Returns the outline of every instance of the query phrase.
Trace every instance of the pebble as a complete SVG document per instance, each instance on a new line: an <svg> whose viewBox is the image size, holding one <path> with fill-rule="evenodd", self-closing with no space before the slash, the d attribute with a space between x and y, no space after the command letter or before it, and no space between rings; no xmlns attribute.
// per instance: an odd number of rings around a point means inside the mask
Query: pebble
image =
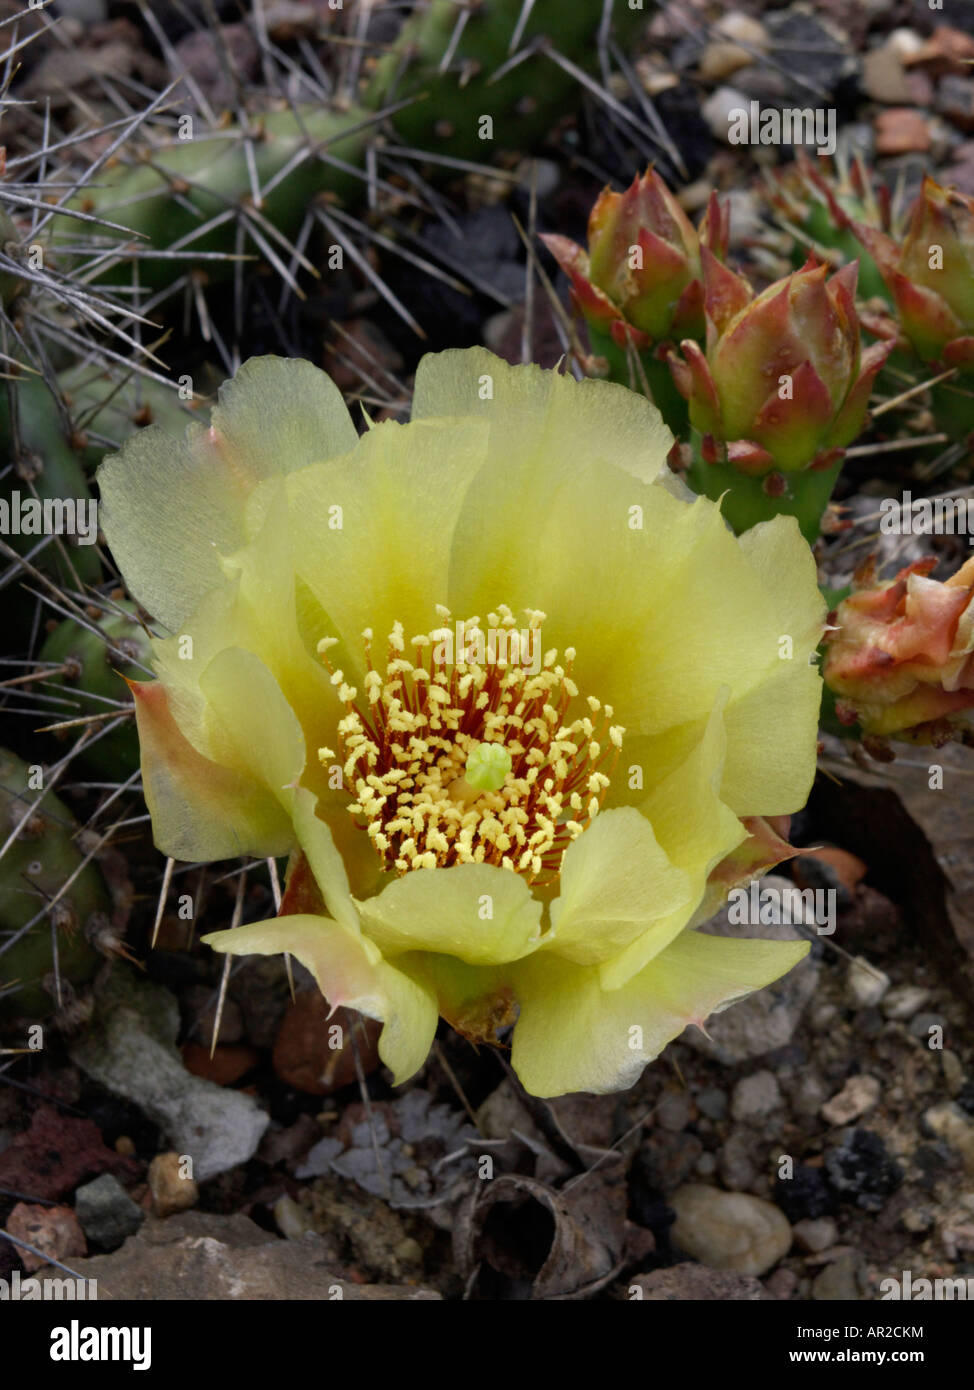
<svg viewBox="0 0 974 1390"><path fill-rule="evenodd" d="M739 11L730 11L713 26L714 39L706 45L698 64L698 72L701 78L707 81L719 81L731 75L739 69L752 64L759 53L766 52L770 45L770 38L764 25L758 20Z"/></svg>
<svg viewBox="0 0 974 1390"><path fill-rule="evenodd" d="M792 1241L791 1227L779 1209L769 1202L745 1193L728 1193L704 1184L688 1184L672 1195L670 1204L677 1216L671 1233L675 1244L702 1263L716 1269L757 1276L764 1274L789 1252Z"/></svg>
<svg viewBox="0 0 974 1390"><path fill-rule="evenodd" d="M817 1301L859 1301L860 1295L857 1279L857 1257L851 1253L841 1256L830 1263L816 1276L811 1285L811 1298Z"/></svg>
<svg viewBox="0 0 974 1390"><path fill-rule="evenodd" d="M699 1109L704 1115L715 1121L723 1118L727 1110L727 1097L724 1091L716 1087L708 1087L696 1093L696 1102Z"/></svg>
<svg viewBox="0 0 974 1390"><path fill-rule="evenodd" d="M796 1222L802 1219L815 1219L834 1210L835 1200L826 1183L822 1170L807 1164L798 1164L791 1178L777 1178L774 1188L774 1200L790 1221Z"/></svg>
<svg viewBox="0 0 974 1390"><path fill-rule="evenodd" d="M784 1104L783 1097L776 1077L772 1071L764 1069L743 1078L734 1087L731 1100L731 1114L736 1121L759 1120Z"/></svg>
<svg viewBox="0 0 974 1390"><path fill-rule="evenodd" d="M944 1101L931 1106L923 1113L922 1120L929 1132L946 1143L963 1157L966 1169L969 1174L974 1174L974 1122L959 1105L952 1101Z"/></svg>
<svg viewBox="0 0 974 1390"><path fill-rule="evenodd" d="M720 1176L725 1186L732 1191L744 1191L752 1187L758 1172L751 1156L752 1136L748 1130L741 1128L731 1131L724 1144L719 1159Z"/></svg>
<svg viewBox="0 0 974 1390"><path fill-rule="evenodd" d="M194 1179L182 1176L184 1157L174 1152L166 1152L156 1156L149 1165L148 1181L151 1194L153 1214L159 1217L167 1217L194 1207L197 1203L199 1194L197 1184Z"/></svg>
<svg viewBox="0 0 974 1390"><path fill-rule="evenodd" d="M192 1075L187 1071L175 1043L181 1023L176 998L161 984L138 977L131 967L115 961L97 985L95 1023L72 1049L72 1060L97 1083L134 1104L162 1130L174 1151L193 1156L195 1178L201 1182L251 1159L270 1120L253 1097Z"/></svg>
<svg viewBox="0 0 974 1390"><path fill-rule="evenodd" d="M357 1080L356 1051L365 1077L379 1066L377 1044L382 1025L341 1006L333 1010L317 988L298 993L288 1008L275 1041L272 1057L275 1073L285 1084L304 1093L319 1095L329 1095Z"/></svg>
<svg viewBox="0 0 974 1390"><path fill-rule="evenodd" d="M847 1124L863 1115L878 1103L881 1092L881 1085L877 1078L867 1074L851 1076L840 1091L821 1107L821 1116L829 1125L838 1126Z"/></svg>
<svg viewBox="0 0 974 1390"><path fill-rule="evenodd" d="M791 1095L791 1103L794 1113L798 1115L816 1115L829 1094L825 1084L817 1073L805 1071L801 1074Z"/></svg>
<svg viewBox="0 0 974 1390"><path fill-rule="evenodd" d="M911 95L908 74L903 60L922 48L923 42L920 36L910 29L893 30L883 45L873 49L864 55L862 65L862 84L866 93L872 100L892 105L901 105L910 101Z"/></svg>
<svg viewBox="0 0 974 1390"><path fill-rule="evenodd" d="M907 1021L923 1007L930 997L929 988L911 984L903 984L890 989L884 998L882 1004L882 1010L886 1018L897 1021Z"/></svg>
<svg viewBox="0 0 974 1390"><path fill-rule="evenodd" d="M835 1244L838 1233L836 1222L827 1216L812 1220L806 1219L799 1222L792 1228L795 1243L799 1249L807 1253L821 1253Z"/></svg>
<svg viewBox="0 0 974 1390"><path fill-rule="evenodd" d="M965 1082L965 1074L962 1063L956 1053L950 1049L943 1049L941 1053L941 1065L949 1094L953 1098L957 1097L963 1089Z"/></svg>
<svg viewBox="0 0 974 1390"><path fill-rule="evenodd" d="M943 1035L946 1031L947 1023L946 1019L941 1015L929 1012L922 1012L915 1015L909 1024L909 1032L914 1036L929 1044L943 1041ZM931 1029L941 1029L940 1033L931 1033Z"/></svg>
<svg viewBox="0 0 974 1390"><path fill-rule="evenodd" d="M288 1239L300 1239L309 1231L314 1229L314 1219L312 1213L286 1193L275 1202L272 1209L276 1225L282 1236Z"/></svg>
<svg viewBox="0 0 974 1390"><path fill-rule="evenodd" d="M9 1235L36 1248L40 1253L36 1254L20 1245L16 1245L17 1253L28 1273L32 1273L54 1260L62 1262L76 1256L84 1256L87 1252L85 1237L75 1212L67 1206L42 1206L34 1203L18 1202L7 1217L5 1227Z"/></svg>
<svg viewBox="0 0 974 1390"><path fill-rule="evenodd" d="M731 112L737 109L748 109L748 97L738 89L727 85L720 85L701 106L700 111L711 132L716 139L729 144L729 133L731 125Z"/></svg>
<svg viewBox="0 0 974 1390"><path fill-rule="evenodd" d="M847 1130L839 1143L825 1152L824 1165L828 1183L843 1200L854 1202L861 1209L872 1212L880 1211L889 1195L899 1187L903 1179L902 1169L889 1155L881 1137L873 1131L863 1128Z"/></svg>
<svg viewBox="0 0 974 1390"><path fill-rule="evenodd" d="M115 1177L109 1174L103 1175L79 1187L75 1193L75 1212L88 1241L106 1251L116 1250L126 1238L137 1231L145 1218L145 1213L132 1199Z"/></svg>
<svg viewBox="0 0 974 1390"><path fill-rule="evenodd" d="M667 1092L657 1105L655 1114L657 1122L664 1129L676 1133L686 1128L694 1116L694 1102L686 1090Z"/></svg>
<svg viewBox="0 0 974 1390"><path fill-rule="evenodd" d="M845 985L847 998L852 1006L857 1009L864 1009L877 1006L883 998L890 986L890 977L862 957L857 955L847 968Z"/></svg>
<svg viewBox="0 0 974 1390"><path fill-rule="evenodd" d="M927 121L922 113L912 108L898 106L888 108L877 115L874 123L876 131L876 153L880 156L892 156L913 153L923 153L929 151L933 143L933 136Z"/></svg>

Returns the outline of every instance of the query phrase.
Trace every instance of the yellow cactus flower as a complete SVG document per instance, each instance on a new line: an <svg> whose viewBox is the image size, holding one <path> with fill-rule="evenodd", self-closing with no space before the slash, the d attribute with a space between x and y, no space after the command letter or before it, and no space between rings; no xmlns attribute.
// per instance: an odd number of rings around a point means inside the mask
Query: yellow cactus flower
<svg viewBox="0 0 974 1390"><path fill-rule="evenodd" d="M150 427L99 470L104 530L133 594L171 634L154 642L155 681L134 685L145 791L158 848L177 859L292 855L280 916L203 938L217 950L237 954L291 952L313 972L326 999L384 1021L379 1053L400 1083L423 1065L441 1015L471 1039L491 1041L514 1019L512 1062L526 1089L541 1095L622 1089L684 1028L782 975L806 952L804 943L716 938L692 929L734 878L789 850L766 821L802 807L814 772L820 677L810 662L825 620L812 558L792 519L778 518L735 539L712 501L692 498L663 466L672 441L653 406L621 387L504 362L479 348L427 356L419 365L411 423L378 422L359 438L333 382L305 361L252 359L223 390L210 429L193 425L181 443Z"/></svg>

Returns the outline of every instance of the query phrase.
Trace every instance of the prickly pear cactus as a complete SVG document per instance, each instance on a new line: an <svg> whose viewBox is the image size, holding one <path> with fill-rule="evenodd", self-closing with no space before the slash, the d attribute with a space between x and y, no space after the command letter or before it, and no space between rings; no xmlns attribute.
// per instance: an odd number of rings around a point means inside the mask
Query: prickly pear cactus
<svg viewBox="0 0 974 1390"><path fill-rule="evenodd" d="M133 679L144 678L149 656L149 637L138 618L135 604L117 598L103 613L93 609L93 622L98 630L82 627L71 618L56 625L42 648L40 661L52 664L53 673L47 683L48 690L57 687L78 695L79 715L106 713L115 704L128 703L125 676ZM132 720L108 733L77 755L80 764L113 780L129 776L139 767L139 744Z"/></svg>
<svg viewBox="0 0 974 1390"><path fill-rule="evenodd" d="M27 764L14 754L0 748L0 843L7 846L0 859L0 1024L16 1019L40 1019L52 1013L58 1005L56 977L61 979L62 1003L68 1003L72 989L90 980L100 959L91 941L108 921L111 900L100 870L94 862L86 863L74 837L79 827L67 805L51 792L44 793L42 767Z"/></svg>

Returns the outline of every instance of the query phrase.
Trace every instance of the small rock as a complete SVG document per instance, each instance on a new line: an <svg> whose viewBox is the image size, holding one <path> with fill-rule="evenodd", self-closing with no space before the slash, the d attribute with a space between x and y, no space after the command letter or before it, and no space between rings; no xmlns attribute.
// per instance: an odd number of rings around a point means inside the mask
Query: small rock
<svg viewBox="0 0 974 1390"><path fill-rule="evenodd" d="M924 987L911 984L903 984L890 989L882 1000L882 1011L887 1018L897 1021L908 1021L926 1003L930 995L930 991Z"/></svg>
<svg viewBox="0 0 974 1390"><path fill-rule="evenodd" d="M943 1049L941 1053L941 1065L949 1094L954 1098L958 1097L963 1089L966 1077L961 1061L955 1052L950 1049Z"/></svg>
<svg viewBox="0 0 974 1390"><path fill-rule="evenodd" d="M756 1179L757 1172L752 1156L753 1137L750 1131L744 1128L738 1128L731 1131L721 1150L719 1164L721 1178L725 1186L732 1191L744 1191L750 1188Z"/></svg>
<svg viewBox="0 0 974 1390"><path fill-rule="evenodd" d="M717 1169L717 1160L715 1155L710 1152L703 1152L698 1159L695 1170L698 1176L703 1177L710 1177L714 1175Z"/></svg>
<svg viewBox="0 0 974 1390"><path fill-rule="evenodd" d="M314 1218L312 1212L286 1194L279 1198L272 1208L276 1225L283 1236L288 1239L300 1239L309 1231L314 1229Z"/></svg>
<svg viewBox="0 0 974 1390"><path fill-rule="evenodd" d="M909 107L891 107L877 115L874 123L876 132L876 152L878 156L893 156L911 153L924 153L931 149L933 138L929 124L921 112Z"/></svg>
<svg viewBox="0 0 974 1390"><path fill-rule="evenodd" d="M875 1212L881 1210L887 1197L900 1186L903 1179L902 1169L888 1154L884 1143L879 1135L869 1129L857 1128L846 1132L839 1144L825 1151L824 1164L829 1184L843 1200L852 1201L863 1210Z"/></svg>
<svg viewBox="0 0 974 1390"><path fill-rule="evenodd" d="M85 1179L107 1171L136 1176L142 1171L137 1164L106 1147L98 1127L90 1119L61 1114L52 1106L42 1104L34 1111L29 1129L16 1135L0 1155L0 1185L16 1192L25 1192L38 1199L55 1200L68 1195Z"/></svg>
<svg viewBox="0 0 974 1390"><path fill-rule="evenodd" d="M700 107L701 113L714 137L725 143L729 143L729 133L731 128L732 114L735 110L748 109L748 97L738 89L723 84L715 90Z"/></svg>
<svg viewBox="0 0 974 1390"><path fill-rule="evenodd" d="M97 984L95 1020L72 1051L72 1060L96 1082L138 1106L164 1133L176 1152L193 1156L195 1177L202 1182L253 1157L270 1119L251 1096L196 1077L187 1072L175 1043L180 1024L177 1001L165 987L140 977L125 963L114 962Z"/></svg>
<svg viewBox="0 0 974 1390"><path fill-rule="evenodd" d="M713 27L714 39L706 45L698 64L698 73L703 80L714 82L728 77L741 68L752 64L757 56L768 50L770 43L767 31L760 21L738 11L731 11L720 19Z"/></svg>
<svg viewBox="0 0 974 1390"><path fill-rule="evenodd" d="M937 1138L941 1139L963 1157L967 1173L974 1174L974 1121L955 1101L944 1101L930 1107L923 1113L922 1120L927 1130Z"/></svg>
<svg viewBox="0 0 974 1390"><path fill-rule="evenodd" d="M846 1125L864 1114L878 1103L881 1092L880 1082L873 1076L866 1074L851 1076L840 1091L820 1109L822 1117L829 1125L836 1126Z"/></svg>
<svg viewBox="0 0 974 1390"><path fill-rule="evenodd" d="M778 1208L766 1201L746 1193L727 1193L703 1184L687 1184L669 1198L677 1218L672 1231L673 1240L677 1245L702 1263L714 1268L749 1275L763 1275L789 1252L792 1237L790 1225Z"/></svg>
<svg viewBox="0 0 974 1390"><path fill-rule="evenodd" d="M75 1194L75 1212L88 1241L106 1251L115 1250L131 1235L137 1231L145 1218L145 1214L113 1176L106 1174L78 1188Z"/></svg>
<svg viewBox="0 0 974 1390"><path fill-rule="evenodd" d="M218 1045L211 1053L210 1046L196 1043L186 1043L181 1049L184 1065L190 1073L221 1086L232 1086L256 1066L260 1060L257 1050L247 1045Z"/></svg>
<svg viewBox="0 0 974 1390"><path fill-rule="evenodd" d="M818 1113L828 1094L826 1086L821 1077L814 1071L803 1071L799 1076L791 1094L791 1106L796 1115L814 1115Z"/></svg>
<svg viewBox="0 0 974 1390"><path fill-rule="evenodd" d="M315 987L298 993L288 1009L274 1044L273 1063L276 1074L287 1085L308 1094L329 1095L356 1080L356 1046L363 1071L367 1077L379 1066L377 1044L382 1025L342 1006L332 1011L328 1002Z"/></svg>
<svg viewBox="0 0 974 1390"><path fill-rule="evenodd" d="M835 1200L820 1169L807 1164L797 1164L791 1178L777 1178L773 1192L774 1200L790 1221L795 1222L805 1219L814 1219L830 1213L835 1209Z"/></svg>
<svg viewBox="0 0 974 1390"><path fill-rule="evenodd" d="M149 1165L148 1179L152 1200L152 1211L157 1217L164 1218L192 1208L197 1204L199 1194L196 1182L190 1177L183 1175L185 1170L185 1157L173 1152L158 1154Z"/></svg>
<svg viewBox="0 0 974 1390"><path fill-rule="evenodd" d="M667 1130L675 1133L684 1130L693 1117L694 1104L687 1091L667 1091L658 1103L655 1110L655 1118L658 1125Z"/></svg>
<svg viewBox="0 0 974 1390"><path fill-rule="evenodd" d="M734 1088L731 1100L731 1113L734 1119L740 1121L750 1121L763 1118L784 1104L778 1081L774 1074L768 1070L761 1070L741 1079Z"/></svg>
<svg viewBox="0 0 974 1390"><path fill-rule="evenodd" d="M810 1253L820 1253L835 1244L838 1235L836 1223L830 1218L824 1217L813 1220L805 1219L795 1224L793 1231L795 1243L800 1250Z"/></svg>
<svg viewBox="0 0 974 1390"><path fill-rule="evenodd" d="M881 1001L890 985L890 979L885 973L869 963L865 958L859 956L849 963L845 981L846 995L852 1007L858 1009L874 1008Z"/></svg>
<svg viewBox="0 0 974 1390"><path fill-rule="evenodd" d="M825 1266L812 1282L811 1291L812 1299L818 1301L858 1301L860 1297L857 1279L857 1260L855 1255L850 1253L839 1257Z"/></svg>
<svg viewBox="0 0 974 1390"><path fill-rule="evenodd" d="M17 1252L27 1271L32 1273L53 1261L64 1262L75 1256L84 1256L87 1252L84 1234L74 1211L66 1206L42 1206L38 1204L19 1202L14 1206L6 1220L6 1229L10 1236L35 1248L40 1254L16 1244Z"/></svg>
<svg viewBox="0 0 974 1390"><path fill-rule="evenodd" d="M660 1129L651 1133L640 1147L634 1165L638 1176L642 1178L650 1188L663 1194L673 1191L686 1181L694 1171L703 1153L703 1145L697 1136L683 1132L674 1134Z"/></svg>
<svg viewBox="0 0 974 1390"><path fill-rule="evenodd" d="M909 34L913 31L899 30L892 33L884 44L864 54L862 65L862 84L866 93L872 100L891 105L902 105L911 101L907 70L903 60L910 50L897 35ZM914 34L915 51L922 47L922 38Z"/></svg>
<svg viewBox="0 0 974 1390"><path fill-rule="evenodd" d="M909 1031L911 1035L929 1044L935 1040L940 1044L943 1040L943 1035L946 1030L947 1024L946 1019L941 1015L929 1012L922 1012L915 1015L909 1025Z"/></svg>
<svg viewBox="0 0 974 1390"><path fill-rule="evenodd" d="M759 1301L769 1299L768 1294L757 1279L688 1262L684 1262L671 1267L636 1276L630 1280L627 1289L627 1297L635 1297L631 1290L638 1287L644 1301Z"/></svg>
<svg viewBox="0 0 974 1390"><path fill-rule="evenodd" d="M726 1093L718 1088L714 1087L708 1087L696 1093L696 1102L699 1109L704 1115L715 1121L722 1119L726 1113L728 1104Z"/></svg>

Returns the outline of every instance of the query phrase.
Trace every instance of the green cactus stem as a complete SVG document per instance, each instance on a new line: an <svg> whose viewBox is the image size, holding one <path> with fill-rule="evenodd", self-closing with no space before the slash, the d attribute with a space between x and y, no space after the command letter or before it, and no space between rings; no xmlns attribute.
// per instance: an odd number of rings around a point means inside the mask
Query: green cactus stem
<svg viewBox="0 0 974 1390"><path fill-rule="evenodd" d="M92 861L81 867L84 858L74 838L78 825L69 808L54 794L31 786L38 773L11 752L0 749L0 843L10 842L0 861L0 1020L37 1020L48 1016L56 1007L53 978L55 950L59 976L68 986L79 987L91 979L100 958L90 939L108 919L111 900L100 870ZM53 904L47 914L43 912L45 902ZM61 891L75 873L68 889Z"/></svg>

